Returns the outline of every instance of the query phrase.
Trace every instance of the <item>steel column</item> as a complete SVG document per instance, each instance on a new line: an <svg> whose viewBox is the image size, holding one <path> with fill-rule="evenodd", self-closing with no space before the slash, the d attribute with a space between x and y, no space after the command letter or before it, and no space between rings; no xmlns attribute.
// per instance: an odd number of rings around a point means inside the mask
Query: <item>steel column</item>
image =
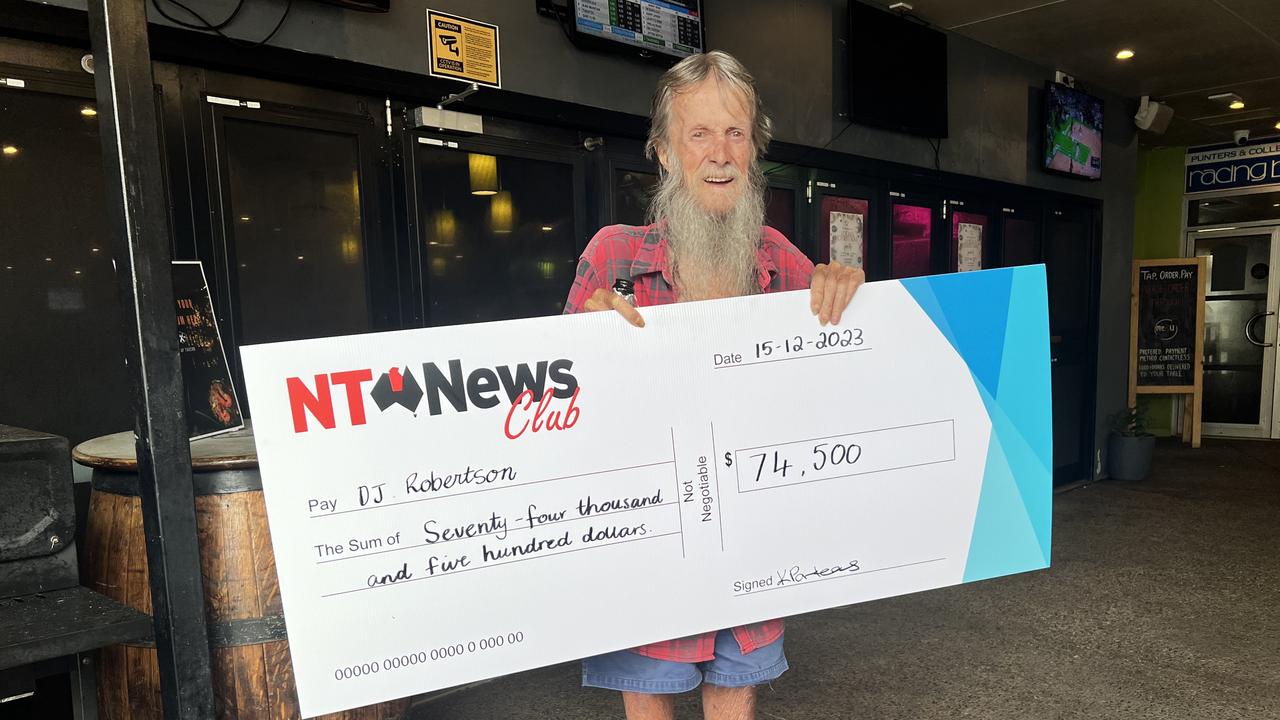
<svg viewBox="0 0 1280 720"><path fill-rule="evenodd" d="M138 469L163 704L166 718L211 718L214 714L209 642L207 637L191 470L170 263L170 243L155 93L147 31L145 0L89 0L88 11L104 162L113 255L127 331L127 355L135 407Z"/></svg>

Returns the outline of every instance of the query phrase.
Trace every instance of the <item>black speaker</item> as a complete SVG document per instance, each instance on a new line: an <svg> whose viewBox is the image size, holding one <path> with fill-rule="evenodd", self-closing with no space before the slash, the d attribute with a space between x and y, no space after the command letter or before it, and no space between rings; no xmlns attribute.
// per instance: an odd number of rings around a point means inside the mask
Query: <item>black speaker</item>
<svg viewBox="0 0 1280 720"><path fill-rule="evenodd" d="M0 598L66 588L78 584L75 549L75 511L68 441L64 438L36 431L0 425Z"/></svg>

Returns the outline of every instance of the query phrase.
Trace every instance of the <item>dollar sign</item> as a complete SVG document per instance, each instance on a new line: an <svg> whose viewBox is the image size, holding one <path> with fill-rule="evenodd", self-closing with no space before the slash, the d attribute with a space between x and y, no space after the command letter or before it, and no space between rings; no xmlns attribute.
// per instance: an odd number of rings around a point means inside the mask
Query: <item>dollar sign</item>
<svg viewBox="0 0 1280 720"><path fill-rule="evenodd" d="M733 461L731 452L725 452L724 457L726 467L732 467Z"/></svg>

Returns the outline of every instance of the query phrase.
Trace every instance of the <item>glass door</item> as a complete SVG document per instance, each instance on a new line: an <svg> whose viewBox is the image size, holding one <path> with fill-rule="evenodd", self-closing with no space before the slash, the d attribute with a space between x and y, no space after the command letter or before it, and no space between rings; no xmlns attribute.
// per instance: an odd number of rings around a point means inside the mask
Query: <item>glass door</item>
<svg viewBox="0 0 1280 720"><path fill-rule="evenodd" d="M114 265L123 261L109 236L101 141L92 85L78 77L64 78L46 69L0 66L0 76L25 80L24 86L0 87L0 379L0 422L47 431L67 437L73 445L96 436L132 427L129 376L123 363L125 335Z"/></svg>
<svg viewBox="0 0 1280 720"><path fill-rule="evenodd" d="M578 259L595 228L586 228L585 160L581 153L546 147L484 139L450 139L424 133L413 135L411 158L413 200L424 325L435 326L560 314L571 286ZM643 210L652 176L635 170L619 171L618 181L629 183L621 205L615 197L615 214L624 206L631 215L622 219L635 221Z"/></svg>
<svg viewBox="0 0 1280 720"><path fill-rule="evenodd" d="M1209 276L1206 289L1202 432L1207 435L1269 438L1279 429L1273 421L1277 293L1277 284L1271 281L1269 269L1275 263L1280 229L1259 228L1254 230L1203 230L1190 233L1189 240L1196 256L1208 258Z"/></svg>
<svg viewBox="0 0 1280 720"><path fill-rule="evenodd" d="M1000 226L999 265L1003 267L1010 267L1043 263L1040 238L1039 214L1021 206L1001 207Z"/></svg>
<svg viewBox="0 0 1280 720"><path fill-rule="evenodd" d="M382 195L384 174L379 169L380 142L371 116L276 104L264 98L238 99L206 94L204 108L206 163L214 224L213 247L199 250L209 277L228 358L244 402L243 383L237 349L240 345L369 332L399 327L398 284L389 236L383 233Z"/></svg>
<svg viewBox="0 0 1280 720"><path fill-rule="evenodd" d="M949 242L947 264L947 272L968 272L994 267L996 256L991 214L979 201L950 197L943 202L944 224L947 230Z"/></svg>
<svg viewBox="0 0 1280 720"><path fill-rule="evenodd" d="M821 179L812 181L810 187L811 202L817 213L814 222L817 255L816 262L838 261L845 265L862 269L874 280L887 272L887 268L881 269L880 265L888 265L877 254L874 246L875 230L875 189L868 185L841 179Z"/></svg>
<svg viewBox="0 0 1280 720"><path fill-rule="evenodd" d="M941 200L929 194L913 192L890 191L891 278L906 278L941 273L945 267L945 250L947 243L942 242L938 220L940 216Z"/></svg>
<svg viewBox="0 0 1280 720"><path fill-rule="evenodd" d="M1099 223L1097 210L1087 207L1064 203L1049 205L1045 213L1042 255L1046 268L1049 312L1053 427L1053 459L1055 480L1060 482L1089 477L1094 436L1096 332L1093 322L1097 292L1097 246Z"/></svg>

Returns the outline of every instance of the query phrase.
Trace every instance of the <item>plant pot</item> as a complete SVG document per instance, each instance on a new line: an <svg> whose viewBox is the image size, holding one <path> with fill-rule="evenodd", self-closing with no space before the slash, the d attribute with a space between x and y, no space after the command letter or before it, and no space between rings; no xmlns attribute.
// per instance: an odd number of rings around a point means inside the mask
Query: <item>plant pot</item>
<svg viewBox="0 0 1280 720"><path fill-rule="evenodd" d="M1152 435L1126 436L1112 433L1108 441L1108 469L1110 478L1116 480L1137 481L1145 479L1149 473L1156 438Z"/></svg>

